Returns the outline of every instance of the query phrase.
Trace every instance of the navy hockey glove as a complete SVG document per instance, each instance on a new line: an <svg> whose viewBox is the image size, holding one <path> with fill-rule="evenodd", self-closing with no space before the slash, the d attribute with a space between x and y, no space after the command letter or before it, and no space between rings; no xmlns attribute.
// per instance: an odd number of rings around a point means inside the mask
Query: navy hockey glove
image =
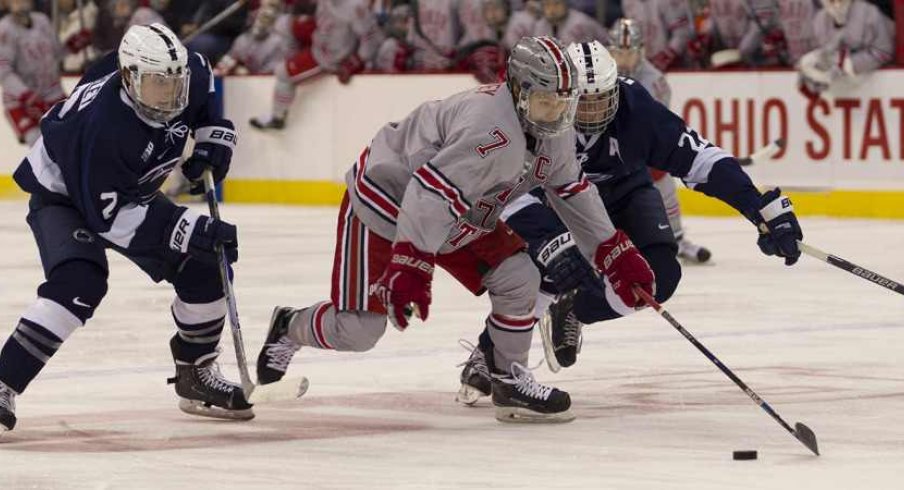
<svg viewBox="0 0 904 490"><path fill-rule="evenodd" d="M546 241L537 252L535 259L542 267L547 279L553 283L558 293L565 293L578 288L590 291L602 291L603 285L593 266L584 258L579 250L575 245L570 232L565 232Z"/></svg>
<svg viewBox="0 0 904 490"><path fill-rule="evenodd" d="M216 246L222 244L228 264L238 261L237 229L235 225L203 215L186 208L180 208L183 210L174 221L169 236L169 248L188 255L200 261L213 264L217 264Z"/></svg>
<svg viewBox="0 0 904 490"><path fill-rule="evenodd" d="M799 249L797 241L803 239L802 230L794 213L792 204L789 198L782 196L779 187L764 193L761 197L761 208L753 214L752 219L757 225L760 232L757 244L765 255L776 255L785 259L785 264L789 266L794 264L798 260L801 253Z"/></svg>
<svg viewBox="0 0 904 490"><path fill-rule="evenodd" d="M201 178L205 169L209 168L212 172L216 184L223 180L228 172L234 150L237 143L237 136L232 121L221 119L208 126L199 127L195 131L195 146L192 154L182 166L182 172L187 179L192 182L191 194L203 194L204 190Z"/></svg>

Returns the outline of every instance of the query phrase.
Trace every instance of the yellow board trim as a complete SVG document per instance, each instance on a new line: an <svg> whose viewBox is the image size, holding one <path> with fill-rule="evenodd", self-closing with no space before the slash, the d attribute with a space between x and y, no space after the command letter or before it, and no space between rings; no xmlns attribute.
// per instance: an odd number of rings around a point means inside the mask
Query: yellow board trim
<svg viewBox="0 0 904 490"><path fill-rule="evenodd" d="M904 191L878 190L828 190L809 192L787 192L799 216L822 216L852 218L904 219ZM224 197L226 202L334 206L340 204L345 188L344 184L328 181L239 180L227 180L224 186ZM736 216L737 212L722 202L691 190L681 188L678 195L684 215L717 216ZM0 199L21 198L26 197L9 175L1 175L0 180Z"/></svg>
<svg viewBox="0 0 904 490"><path fill-rule="evenodd" d="M346 185L330 181L291 181L269 180L225 180L222 196L226 202L247 203L263 203L309 205L340 205Z"/></svg>
<svg viewBox="0 0 904 490"><path fill-rule="evenodd" d="M13 180L12 176L6 175L0 175L0 199L23 198L27 195L24 192L20 190L18 186Z"/></svg>
<svg viewBox="0 0 904 490"><path fill-rule="evenodd" d="M851 218L867 218L904 219L904 191L882 191L828 190L809 192L787 192L794 206L795 213L801 216L821 216ZM684 214L689 215L716 216L725 216L738 215L734 209L720 201L689 189L679 189L679 200Z"/></svg>

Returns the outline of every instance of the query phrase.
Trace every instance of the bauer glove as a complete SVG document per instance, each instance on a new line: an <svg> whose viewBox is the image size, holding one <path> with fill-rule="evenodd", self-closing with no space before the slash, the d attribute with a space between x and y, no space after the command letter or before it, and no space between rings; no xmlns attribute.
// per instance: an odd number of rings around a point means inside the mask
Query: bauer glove
<svg viewBox="0 0 904 490"><path fill-rule="evenodd" d="M426 320L429 313L429 306L431 302L431 289L435 260L435 256L419 250L410 243L406 242L400 242L393 245L390 263L375 285L375 293L384 306L390 321L398 330L403 331L408 325L409 318L415 311L421 320Z"/></svg>
<svg viewBox="0 0 904 490"><path fill-rule="evenodd" d="M235 225L200 214L187 208L181 208L181 212L174 221L168 234L169 238L169 248L176 251L187 254L193 258L206 263L216 264L218 260L216 252L217 246L222 246L228 263L235 263L238 259L237 229Z"/></svg>
<svg viewBox="0 0 904 490"><path fill-rule="evenodd" d="M182 166L183 175L192 183L191 194L204 194L204 188L201 179L204 170L208 168L211 170L215 183L221 182L225 177L230 167L231 159L237 143L237 135L232 122L226 119L214 121L211 125L195 128L195 146L192 154Z"/></svg>
<svg viewBox="0 0 904 490"><path fill-rule="evenodd" d="M793 265L798 259L801 253L799 249L797 241L803 239L802 230L793 211L793 206L789 198L782 196L780 188L776 188L765 193L761 197L761 208L750 217L757 226L760 232L757 243L762 252L766 255L783 257L787 266Z"/></svg>
<svg viewBox="0 0 904 490"><path fill-rule="evenodd" d="M655 294L655 275L647 262L624 232L618 229L613 236L599 245L594 256L594 263L605 275L614 291L626 306L633 308L638 308L644 306L643 301L634 293L633 288L636 284L651 295Z"/></svg>
<svg viewBox="0 0 904 490"><path fill-rule="evenodd" d="M542 268L546 279L552 282L557 292L561 294L578 288L593 291L601 291L603 286L595 270L582 255L575 245L570 232L565 232L546 241L537 252L535 260Z"/></svg>

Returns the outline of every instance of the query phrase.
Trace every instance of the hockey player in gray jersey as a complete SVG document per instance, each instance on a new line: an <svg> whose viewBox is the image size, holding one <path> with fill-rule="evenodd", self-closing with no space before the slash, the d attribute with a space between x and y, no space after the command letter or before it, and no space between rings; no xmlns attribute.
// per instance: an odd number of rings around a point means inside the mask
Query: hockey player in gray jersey
<svg viewBox="0 0 904 490"><path fill-rule="evenodd" d="M676 245L658 192L653 187L647 168L653 166L683 179L689 187L731 205L753 224L758 232L757 244L763 253L782 257L787 265L794 265L801 254L796 241L804 238L791 204L778 188L760 194L733 156L701 137L678 116L659 103L636 81L618 76L614 61L600 42L569 45L568 52L577 68L582 93L575 123L577 131L576 146L583 169L596 187L615 226L625 231L653 270L656 278L655 298L661 303L669 299L680 283L681 269L675 255ZM574 364L580 348L583 324L609 321L637 312L636 305L624 304L607 277L599 278L580 250L571 245L572 238L538 195L531 193L512 202L505 210L506 222L529 243L529 252L543 272L544 280L538 298L536 315L541 316L554 295L560 295L540 324L547 362L553 371ZM494 339L484 332L461 374L460 401L469 405L490 391L484 363L485 353L493 348Z"/></svg>
<svg viewBox="0 0 904 490"><path fill-rule="evenodd" d="M65 97L61 85L59 65L64 53L48 17L42 13L33 11L33 0L10 0L9 5L10 14L0 21L0 83L4 110L20 143L31 145L40 137L39 123L42 116L52 105Z"/></svg>
<svg viewBox="0 0 904 490"><path fill-rule="evenodd" d="M894 54L894 26L892 20L888 18L873 4L860 0L825 0L824 9L817 13L813 21L814 34L818 48L805 54L800 60L799 67L802 91L807 95L813 95L829 88L837 81L852 81L875 70L891 61Z"/></svg>
<svg viewBox="0 0 904 490"><path fill-rule="evenodd" d="M645 58L644 39L640 25L632 20L622 18L615 21L609 33L609 50L617 65L619 74L636 80L659 102L666 107L670 107L671 90L663 73ZM678 244L678 256L690 262L705 263L711 258L711 252L706 248L689 241L685 236L681 218L681 209L678 200L675 179L667 172L651 167L650 172L654 185L660 193L668 216L669 222Z"/></svg>
<svg viewBox="0 0 904 490"><path fill-rule="evenodd" d="M572 232L579 247L612 282L626 303L636 307L639 301L632 289L635 284L653 292L653 273L623 232L614 228L594 186L587 181L575 160L573 124L577 102L575 68L556 39L545 37L523 38L511 52L505 84L485 85L441 100L424 103L402 120L384 125L346 176L348 190L340 209L330 300L301 309L276 307L257 366L259 381L264 384L282 378L294 353L301 347L363 352L372 348L385 331L387 318L399 331L408 327L411 313L428 320L434 266L441 266L474 294L488 292L491 310L484 323L496 346L486 357L497 418L502 421L571 421L569 394L536 382L526 366L534 321L533 308L541 277L525 251L525 243L498 219L505 205L537 187L543 188L552 206Z"/></svg>

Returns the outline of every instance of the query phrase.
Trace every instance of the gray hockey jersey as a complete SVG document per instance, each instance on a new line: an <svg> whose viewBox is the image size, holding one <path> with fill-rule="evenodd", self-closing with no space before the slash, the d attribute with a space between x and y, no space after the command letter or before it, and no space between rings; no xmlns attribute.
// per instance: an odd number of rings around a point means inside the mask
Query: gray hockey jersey
<svg viewBox="0 0 904 490"><path fill-rule="evenodd" d="M595 187L584 176L575 158L573 129L553 138L537 140L523 133L508 87L502 83L482 86L441 100L424 103L402 120L384 125L346 176L349 198L356 214L373 232L394 242L407 241L427 253L448 253L493 230L505 205L539 185L544 189L552 206L572 232L579 247L590 257L600 242L612 236L614 228Z"/></svg>
<svg viewBox="0 0 904 490"><path fill-rule="evenodd" d="M894 54L894 28L893 21L882 14L876 6L861 0L854 0L850 5L846 25L837 28L831 16L824 9L818 12L813 21L813 25L817 46L827 52L839 53L841 57L849 57L853 75L859 75L871 72L891 61Z"/></svg>

